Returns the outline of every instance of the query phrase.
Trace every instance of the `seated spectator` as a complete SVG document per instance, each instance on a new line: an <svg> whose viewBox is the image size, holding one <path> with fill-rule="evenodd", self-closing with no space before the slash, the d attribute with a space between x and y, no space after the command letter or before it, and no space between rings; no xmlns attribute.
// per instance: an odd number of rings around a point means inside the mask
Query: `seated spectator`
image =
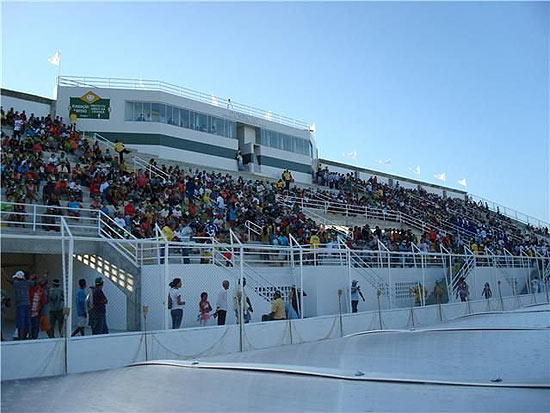
<svg viewBox="0 0 550 413"><path fill-rule="evenodd" d="M68 214L68 216L79 218L80 216L80 209L83 208L82 204L74 197L71 196L67 205L69 209Z"/></svg>

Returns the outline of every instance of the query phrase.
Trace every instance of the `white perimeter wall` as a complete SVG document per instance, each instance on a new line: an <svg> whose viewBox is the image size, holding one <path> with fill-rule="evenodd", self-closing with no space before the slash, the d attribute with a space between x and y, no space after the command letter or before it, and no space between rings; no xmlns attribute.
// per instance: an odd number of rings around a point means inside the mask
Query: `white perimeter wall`
<svg viewBox="0 0 550 413"><path fill-rule="evenodd" d="M203 357L238 352L240 348L239 325L160 331L151 331L146 335L142 332L124 333L96 336L75 337L68 341L68 373L74 373L122 367L132 363L146 361L145 342L147 341L148 360L174 359L179 360L191 360ZM247 324L244 329L243 346L244 351L339 337L358 332L379 329L380 319L377 311L352 314L319 317L310 319ZM8 380L64 374L65 339L43 339L19 342L2 342L1 349L2 380ZM436 306L418 307L414 309L415 327L432 325L473 313L487 311L487 303L483 300L466 303L443 304L441 317ZM409 308L383 311L381 317L384 329L408 329L412 327ZM545 293L493 300L490 305L497 310L511 310L522 306L546 301Z"/></svg>
<svg viewBox="0 0 550 413"><path fill-rule="evenodd" d="M359 311L368 311L377 309L378 304L376 290L369 282L368 274L375 274L379 279L392 285L392 307L409 307L411 303L409 290L413 283L421 283L428 289L428 295L433 291L436 281L444 280L447 269L437 268L392 268L389 273L387 268L375 268L369 273L360 268L350 268L349 275L347 266L303 266L303 287L306 294L304 298L304 317L312 317L336 314L341 306L343 312L350 312L350 280L358 280L366 300L359 302ZM235 323L233 302L240 273L239 267L222 267L211 264L169 264L167 277L164 265L150 265L142 267L142 305L149 305L148 323L151 329L161 329L172 324L166 301L168 290L167 283L177 276L182 279L186 305L182 327L197 327L198 305L202 291L208 293L210 304L215 308L216 299L221 288L222 280L230 280L228 324ZM270 303L253 291L254 279L266 285L262 278L277 287L294 286L300 287L300 273L299 268L292 269L287 267L253 267L253 273L246 269L244 277L248 279L246 293L250 298L255 311L252 315L252 321L260 321L262 314L270 313ZM481 299L484 283L489 281L494 297L498 296L498 281L501 281L501 292L504 297L514 295L510 278L515 277L518 283L517 290L520 294L526 284L527 270L512 268L500 269L476 267L467 279L470 289L470 299ZM388 296L381 296L380 304L382 309L390 308ZM339 302L338 289L343 291ZM209 324L216 324L212 318Z"/></svg>

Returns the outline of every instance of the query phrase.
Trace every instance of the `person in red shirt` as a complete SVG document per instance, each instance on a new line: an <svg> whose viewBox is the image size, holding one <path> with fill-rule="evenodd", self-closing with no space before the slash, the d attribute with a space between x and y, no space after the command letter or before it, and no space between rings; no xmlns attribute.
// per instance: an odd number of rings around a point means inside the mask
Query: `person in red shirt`
<svg viewBox="0 0 550 413"><path fill-rule="evenodd" d="M128 229L131 225L132 218L133 218L136 212L136 209L134 205L132 200L130 200L126 205L124 208L124 218L126 222Z"/></svg>
<svg viewBox="0 0 550 413"><path fill-rule="evenodd" d="M37 339L39 331L42 309L46 302L46 299L44 289L38 281L37 275L32 275L31 278L34 284L31 288L29 292L30 296L30 300L31 332L31 339Z"/></svg>
<svg viewBox="0 0 550 413"><path fill-rule="evenodd" d="M96 180L95 180L91 183L90 188L90 197L92 197L92 198L98 195L100 195L100 183Z"/></svg>

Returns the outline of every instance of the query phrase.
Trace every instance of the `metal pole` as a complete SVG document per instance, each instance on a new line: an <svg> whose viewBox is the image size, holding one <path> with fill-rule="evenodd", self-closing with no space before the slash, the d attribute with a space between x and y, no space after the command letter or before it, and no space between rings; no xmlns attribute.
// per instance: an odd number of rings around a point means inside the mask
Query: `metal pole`
<svg viewBox="0 0 550 413"><path fill-rule="evenodd" d="M387 258L388 264L388 293L389 309L392 309L392 286L391 277L390 258L390 254L388 250L387 254L388 260Z"/></svg>
<svg viewBox="0 0 550 413"><path fill-rule="evenodd" d="M383 330L382 318L380 300L381 290L379 289L377 289L377 300L378 308L379 322L380 330Z"/></svg>
<svg viewBox="0 0 550 413"><path fill-rule="evenodd" d="M304 295L303 284L303 252L301 246L299 251L300 265L300 298L299 296L300 302L300 318L303 319L304 317L304 304L303 299Z"/></svg>
<svg viewBox="0 0 550 413"><path fill-rule="evenodd" d="M244 284L243 280L244 276L244 261L243 263L244 255L244 250L243 245L240 245L240 286L241 290L240 303L239 316L240 320L239 324L240 346L240 352L244 352L244 292Z"/></svg>
<svg viewBox="0 0 550 413"><path fill-rule="evenodd" d="M164 263L164 287L163 285L164 294L162 302L163 302L163 308L164 328L169 330L169 322L167 310L167 303L169 275L169 263L168 265L169 257L169 246L168 242L165 242L164 247L164 254L165 258Z"/></svg>
<svg viewBox="0 0 550 413"><path fill-rule="evenodd" d="M415 327L414 315L413 304L413 294L411 291L409 302L410 300L410 315L413 328ZM416 284L417 288L419 288L418 283Z"/></svg>
<svg viewBox="0 0 550 413"><path fill-rule="evenodd" d="M348 284L347 289L349 292L348 296L349 298L349 305L348 309L349 309L348 313L352 313L352 305L351 300L352 302L351 291L351 253L349 249L347 249L346 252L348 264L347 266Z"/></svg>
<svg viewBox="0 0 550 413"><path fill-rule="evenodd" d="M504 305L501 290L501 282L499 279L497 282L498 287L499 297L501 305L501 311L504 311Z"/></svg>
<svg viewBox="0 0 550 413"><path fill-rule="evenodd" d="M338 296L339 314L339 319L340 327L341 337L343 337L343 329L342 310L342 306L341 301L343 292L342 289L338 289Z"/></svg>
<svg viewBox="0 0 550 413"><path fill-rule="evenodd" d="M36 205L34 205L33 208L33 232L36 231Z"/></svg>

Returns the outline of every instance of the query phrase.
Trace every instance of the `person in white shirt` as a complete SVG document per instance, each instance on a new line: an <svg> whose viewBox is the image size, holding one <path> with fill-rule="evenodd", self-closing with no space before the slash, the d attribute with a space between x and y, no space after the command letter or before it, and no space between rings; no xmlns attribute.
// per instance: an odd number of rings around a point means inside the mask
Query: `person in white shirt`
<svg viewBox="0 0 550 413"><path fill-rule="evenodd" d="M220 195L218 195L217 200L216 200L218 208L222 211L225 210L225 202L224 198Z"/></svg>
<svg viewBox="0 0 550 413"><path fill-rule="evenodd" d="M170 310L172 319L172 329L179 329L183 318L183 310L185 305L185 301L183 301L183 297L182 282L180 278L174 278L170 284L169 283L170 288L168 296L168 309Z"/></svg>
<svg viewBox="0 0 550 413"><path fill-rule="evenodd" d="M216 303L217 325L225 325L227 311L228 309L228 290L230 284L228 280L223 280L222 285L223 289L219 292Z"/></svg>

